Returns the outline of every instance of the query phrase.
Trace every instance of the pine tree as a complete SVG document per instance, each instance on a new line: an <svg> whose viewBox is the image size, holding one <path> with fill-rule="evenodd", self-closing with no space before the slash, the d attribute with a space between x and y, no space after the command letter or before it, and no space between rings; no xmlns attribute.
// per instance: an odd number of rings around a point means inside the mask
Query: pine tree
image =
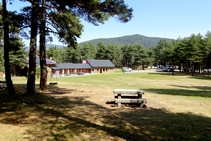
<svg viewBox="0 0 211 141"><path fill-rule="evenodd" d="M27 84L27 94L36 94L35 87L35 81L36 65L36 55L37 39L38 22L38 21L37 17L39 12L38 10L39 0L34 0L32 1L31 18L31 23L30 42L29 59L29 68Z"/></svg>
<svg viewBox="0 0 211 141"><path fill-rule="evenodd" d="M106 50L106 46L103 46L105 45L101 42L100 41L97 45L97 48L96 59L100 60L104 60L106 57L105 58Z"/></svg>
<svg viewBox="0 0 211 141"><path fill-rule="evenodd" d="M122 62L123 66L128 67L129 65L129 61L131 57L129 56L128 51L129 45L127 44L125 45L120 49L122 49L123 57Z"/></svg>
<svg viewBox="0 0 211 141"><path fill-rule="evenodd" d="M182 66L183 65L184 65L186 61L185 58L186 60L185 55L185 51L184 47L186 43L186 38L182 39L178 38L176 41L175 46L175 51L174 49L175 54L174 58L175 56L175 64L179 65L180 72L181 72Z"/></svg>
<svg viewBox="0 0 211 141"><path fill-rule="evenodd" d="M13 84L11 80L10 70L9 61L9 51L10 47L9 40L9 21L8 14L6 6L6 0L2 0L3 6L3 17L4 33L4 58L5 62L4 63L5 69L6 79L8 90L8 94L13 95L15 94L15 90Z"/></svg>
<svg viewBox="0 0 211 141"><path fill-rule="evenodd" d="M95 59L96 57L97 50L95 46L91 44L93 43L89 42L90 50L91 54L91 58L89 59Z"/></svg>
<svg viewBox="0 0 211 141"><path fill-rule="evenodd" d="M201 44L200 41L202 37L199 35L197 35L197 36L193 34L192 36L187 39L189 39L186 48L185 46L186 54L187 63L190 63L191 66L190 67L192 71L192 76L193 74L194 68L194 64L199 63L201 63L202 59L202 54L203 56L202 52L201 47L200 48Z"/></svg>
<svg viewBox="0 0 211 141"><path fill-rule="evenodd" d="M203 55L204 53L203 57L204 63L205 64L207 69L208 69L208 76L210 72L209 72L211 61L211 32L209 31L205 34L204 45L205 43L204 48L205 46L204 51Z"/></svg>
<svg viewBox="0 0 211 141"><path fill-rule="evenodd" d="M108 60L109 60L114 63L115 61L115 52L114 45L108 45L106 49L105 55L105 59Z"/></svg>
<svg viewBox="0 0 211 141"><path fill-rule="evenodd" d="M0 72L5 72L4 63L4 52L3 48L0 48Z"/></svg>
<svg viewBox="0 0 211 141"><path fill-rule="evenodd" d="M40 89L43 90L47 89L47 74L46 57L46 36L45 38L46 34L46 30L45 32L46 24L46 12L45 14L46 8L46 0L42 0L41 14L40 25L40 68L41 72L40 83Z"/></svg>
<svg viewBox="0 0 211 141"><path fill-rule="evenodd" d="M151 65L155 64L155 59L154 48L156 47L152 46L147 50L148 56L149 65Z"/></svg>
<svg viewBox="0 0 211 141"><path fill-rule="evenodd" d="M24 67L26 66L26 54L25 50L24 45L20 37L16 36L12 37L14 38L10 38L10 43L11 49L9 53L10 61L9 61L13 68L12 67L13 71L13 74L16 75L16 73L15 66Z"/></svg>
<svg viewBox="0 0 211 141"><path fill-rule="evenodd" d="M72 47L67 47L66 51L67 57L65 62L72 63L73 61L73 56L75 52L75 49Z"/></svg>
<svg viewBox="0 0 211 141"><path fill-rule="evenodd" d="M73 62L76 63L81 63L82 61L82 56L81 49L82 47L81 46L77 46L75 52L75 54L73 56Z"/></svg>
<svg viewBox="0 0 211 141"><path fill-rule="evenodd" d="M128 64L129 67L132 67L134 63L134 58L137 50L138 49L133 46L135 45L129 45L128 50L127 48L127 53L125 54Z"/></svg>
<svg viewBox="0 0 211 141"><path fill-rule="evenodd" d="M157 43L159 44L154 48L155 55L155 59L156 63L157 63L161 65L165 65L166 61L164 57L164 52L168 45L168 42L165 40L161 40Z"/></svg>
<svg viewBox="0 0 211 141"><path fill-rule="evenodd" d="M117 67L122 67L122 63L123 55L121 48L122 47L116 46L115 47L115 56L114 54L115 60L114 65Z"/></svg>
<svg viewBox="0 0 211 141"><path fill-rule="evenodd" d="M81 49L82 57L83 60L94 59L95 54L93 54L93 48L91 43L85 43Z"/></svg>
<svg viewBox="0 0 211 141"><path fill-rule="evenodd" d="M144 66L145 64L149 64L148 56L147 49L143 48L143 46L141 45L136 45L137 51L136 49L136 53L134 59L134 65L139 66L137 65L142 65L142 69L144 70Z"/></svg>

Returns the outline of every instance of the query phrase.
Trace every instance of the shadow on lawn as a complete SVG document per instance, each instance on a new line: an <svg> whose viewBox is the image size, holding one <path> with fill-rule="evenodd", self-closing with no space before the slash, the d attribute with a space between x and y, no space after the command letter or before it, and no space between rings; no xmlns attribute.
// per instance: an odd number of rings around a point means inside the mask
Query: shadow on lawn
<svg viewBox="0 0 211 141"><path fill-rule="evenodd" d="M143 89L147 92L155 93L159 94L172 95L189 96L193 96L206 97L210 98L211 96L211 87L205 86L193 86L189 87L189 86L171 85L171 86L180 87L179 88L172 89L156 89L152 88L148 89ZM194 88L192 91L191 88ZM181 88L182 89L178 89L180 88ZM197 89L199 90L196 90Z"/></svg>
<svg viewBox="0 0 211 141"><path fill-rule="evenodd" d="M170 72L158 72L154 73L150 72L147 74L160 75L172 75L172 73Z"/></svg>
<svg viewBox="0 0 211 141"><path fill-rule="evenodd" d="M149 89L143 89L147 92L155 93L159 94L172 95L188 96L194 96L205 97L209 97L209 98L211 97L211 93L210 91L202 90L196 90L198 91L194 90L190 90L178 89L155 89L151 88Z"/></svg>
<svg viewBox="0 0 211 141"><path fill-rule="evenodd" d="M188 76L190 78L204 80L211 80L211 76L210 78L211 74L210 76L207 76L207 74L202 74L194 73L194 76L192 76L192 73L190 73L187 75L185 74L187 73L181 72L175 72L174 75L172 75L172 72L158 72L154 73L149 73L147 74L158 75L164 76L162 75L168 76Z"/></svg>
<svg viewBox="0 0 211 141"><path fill-rule="evenodd" d="M125 140L210 140L211 136L209 128L211 122L211 118L195 115L190 113L182 114L183 113L177 114L171 113L163 109L155 109L151 108L143 109L136 108L122 109L108 109L106 108L86 100L86 97L75 95L74 90L70 95L60 94L53 95L49 94L39 94L30 97L26 96L9 96L5 93L0 93L0 123L4 124L15 125L22 127L28 127L25 133L25 139L32 140L107 140L118 140L121 138Z"/></svg>
<svg viewBox="0 0 211 141"><path fill-rule="evenodd" d="M188 86L174 85L170 85L175 87L186 88L191 89L192 88L206 91L210 91L211 93L211 86Z"/></svg>

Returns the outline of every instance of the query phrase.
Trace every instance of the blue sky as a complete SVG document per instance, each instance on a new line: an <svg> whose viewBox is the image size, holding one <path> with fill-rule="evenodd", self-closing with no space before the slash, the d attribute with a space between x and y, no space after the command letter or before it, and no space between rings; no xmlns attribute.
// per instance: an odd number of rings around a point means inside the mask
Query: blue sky
<svg viewBox="0 0 211 141"><path fill-rule="evenodd" d="M179 37L183 38L191 35L192 34L196 34L201 33L199 34L205 35L207 31L211 31L211 0L125 0L125 2L128 6L133 8L133 16L132 20L127 23L122 23L118 22L115 18L111 18L103 24L99 24L99 26L95 26L81 19L81 22L84 26L84 31L81 36L78 40L79 44L81 42L90 40L98 38L103 38L118 37L128 35L138 34L150 37L160 37L177 39ZM15 1L13 5L9 5L8 10L18 10L23 6L24 2ZM52 44L60 44L56 38ZM26 41L26 46L28 46L29 42L30 41Z"/></svg>

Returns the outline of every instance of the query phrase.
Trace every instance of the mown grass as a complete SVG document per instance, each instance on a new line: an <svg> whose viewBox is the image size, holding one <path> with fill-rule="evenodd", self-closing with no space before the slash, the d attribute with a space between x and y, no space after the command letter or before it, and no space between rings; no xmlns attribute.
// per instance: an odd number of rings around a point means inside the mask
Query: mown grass
<svg viewBox="0 0 211 141"><path fill-rule="evenodd" d="M26 78L12 78L16 89L20 95L10 96L4 91L0 90L0 129L4 128L4 131L0 132L0 140L91 140L211 140L211 86L210 77L196 76L192 77L177 73L173 76L169 73L123 73L120 72L112 74L103 74L75 77L57 78L58 85L49 85L49 92L44 93L40 92L34 96L22 96L21 94L25 92L26 82ZM110 107L114 105L105 103L114 100L112 90L121 88L136 89L144 89L146 93L143 97L149 100L147 104L148 108L144 109L134 106L120 108L116 107ZM40 87L38 78L36 84L36 88ZM50 81L56 81L55 78Z"/></svg>

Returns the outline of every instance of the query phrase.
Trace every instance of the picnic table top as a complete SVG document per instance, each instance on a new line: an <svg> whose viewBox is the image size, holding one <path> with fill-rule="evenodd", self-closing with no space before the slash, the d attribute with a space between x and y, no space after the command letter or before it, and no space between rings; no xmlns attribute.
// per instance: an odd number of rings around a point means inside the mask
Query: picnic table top
<svg viewBox="0 0 211 141"><path fill-rule="evenodd" d="M0 83L6 83L6 81L0 81Z"/></svg>
<svg viewBox="0 0 211 141"><path fill-rule="evenodd" d="M138 89L114 89L113 93L116 94L144 94L144 90Z"/></svg>

